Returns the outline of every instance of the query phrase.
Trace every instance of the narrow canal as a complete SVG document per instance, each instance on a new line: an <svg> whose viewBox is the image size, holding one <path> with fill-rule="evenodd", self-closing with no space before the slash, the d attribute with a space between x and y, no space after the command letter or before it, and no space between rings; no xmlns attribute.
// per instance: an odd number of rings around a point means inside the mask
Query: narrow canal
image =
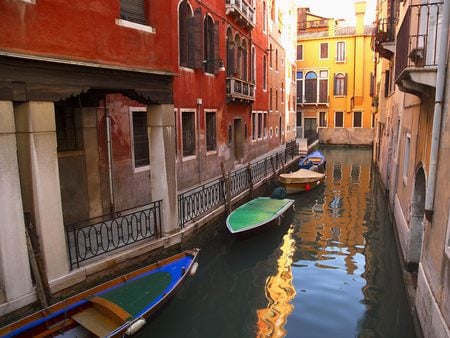
<svg viewBox="0 0 450 338"><path fill-rule="evenodd" d="M196 239L194 244L202 249L197 274L189 278L171 301L145 328L138 337L199 337L203 338L268 337L415 337L397 255L393 229L388 216L387 206L375 172L371 166L371 149L325 148L323 152L327 158L326 183L314 191L290 196L295 199L295 211L288 211L280 225L245 240L234 239L227 231L223 219L211 226Z"/></svg>

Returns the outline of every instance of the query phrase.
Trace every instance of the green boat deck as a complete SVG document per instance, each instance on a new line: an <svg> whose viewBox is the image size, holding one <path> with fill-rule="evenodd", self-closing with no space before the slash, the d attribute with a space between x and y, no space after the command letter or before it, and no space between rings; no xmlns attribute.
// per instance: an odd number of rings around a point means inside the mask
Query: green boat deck
<svg viewBox="0 0 450 338"><path fill-rule="evenodd" d="M232 233L242 232L243 231L252 229L270 222L278 217L290 207L295 202L290 199L274 199L267 197L258 197L239 207L230 214L226 220L227 226Z"/></svg>

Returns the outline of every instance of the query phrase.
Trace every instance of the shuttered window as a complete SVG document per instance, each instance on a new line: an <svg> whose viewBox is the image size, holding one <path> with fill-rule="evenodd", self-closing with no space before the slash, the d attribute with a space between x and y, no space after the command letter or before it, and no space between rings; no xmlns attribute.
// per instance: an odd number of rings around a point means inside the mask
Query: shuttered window
<svg viewBox="0 0 450 338"><path fill-rule="evenodd" d="M362 126L362 112L360 111L355 111L353 114L353 127L356 128L361 128Z"/></svg>
<svg viewBox="0 0 450 338"><path fill-rule="evenodd" d="M210 73L215 73L215 66L214 43L214 24L212 18L209 16L207 16L204 21L204 56L206 61L205 66L205 72Z"/></svg>
<svg viewBox="0 0 450 338"><path fill-rule="evenodd" d="M323 59L327 59L328 57L328 43L321 43L320 46L320 58Z"/></svg>
<svg viewBox="0 0 450 338"><path fill-rule="evenodd" d="M120 13L121 19L137 23L146 25L147 23L145 12L145 5L144 0L120 0Z"/></svg>
<svg viewBox="0 0 450 338"><path fill-rule="evenodd" d="M341 112L335 112L335 127L344 127L343 114L342 110Z"/></svg>
<svg viewBox="0 0 450 338"><path fill-rule="evenodd" d="M206 141L207 151L215 151L217 147L216 144L217 144L216 135L216 113L214 112L206 112Z"/></svg>
<svg viewBox="0 0 450 338"><path fill-rule="evenodd" d="M339 73L335 75L334 88L334 95L337 96L345 96L347 91L347 75L342 73Z"/></svg>

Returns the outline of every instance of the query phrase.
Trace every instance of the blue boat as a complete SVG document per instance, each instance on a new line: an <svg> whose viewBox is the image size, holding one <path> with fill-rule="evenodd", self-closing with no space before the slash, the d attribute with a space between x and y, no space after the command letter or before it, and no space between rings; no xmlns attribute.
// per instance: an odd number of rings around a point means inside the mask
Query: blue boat
<svg viewBox="0 0 450 338"><path fill-rule="evenodd" d="M323 154L319 150L315 150L299 161L299 169L305 169L317 171L323 173L325 172L326 164L326 160Z"/></svg>
<svg viewBox="0 0 450 338"><path fill-rule="evenodd" d="M61 301L31 315L0 329L0 337L62 337L120 337L133 334L145 325L147 320L161 308L181 285L187 276L194 273L198 265L196 261L199 249L185 251L114 279Z"/></svg>

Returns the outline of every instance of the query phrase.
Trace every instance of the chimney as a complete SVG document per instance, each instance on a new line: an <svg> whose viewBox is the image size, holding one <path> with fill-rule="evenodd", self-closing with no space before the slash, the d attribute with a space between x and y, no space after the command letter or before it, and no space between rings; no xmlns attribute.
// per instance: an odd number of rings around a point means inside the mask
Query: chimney
<svg viewBox="0 0 450 338"><path fill-rule="evenodd" d="M356 34L363 34L364 32L364 19L367 3L366 1L355 1L355 6L356 26Z"/></svg>

